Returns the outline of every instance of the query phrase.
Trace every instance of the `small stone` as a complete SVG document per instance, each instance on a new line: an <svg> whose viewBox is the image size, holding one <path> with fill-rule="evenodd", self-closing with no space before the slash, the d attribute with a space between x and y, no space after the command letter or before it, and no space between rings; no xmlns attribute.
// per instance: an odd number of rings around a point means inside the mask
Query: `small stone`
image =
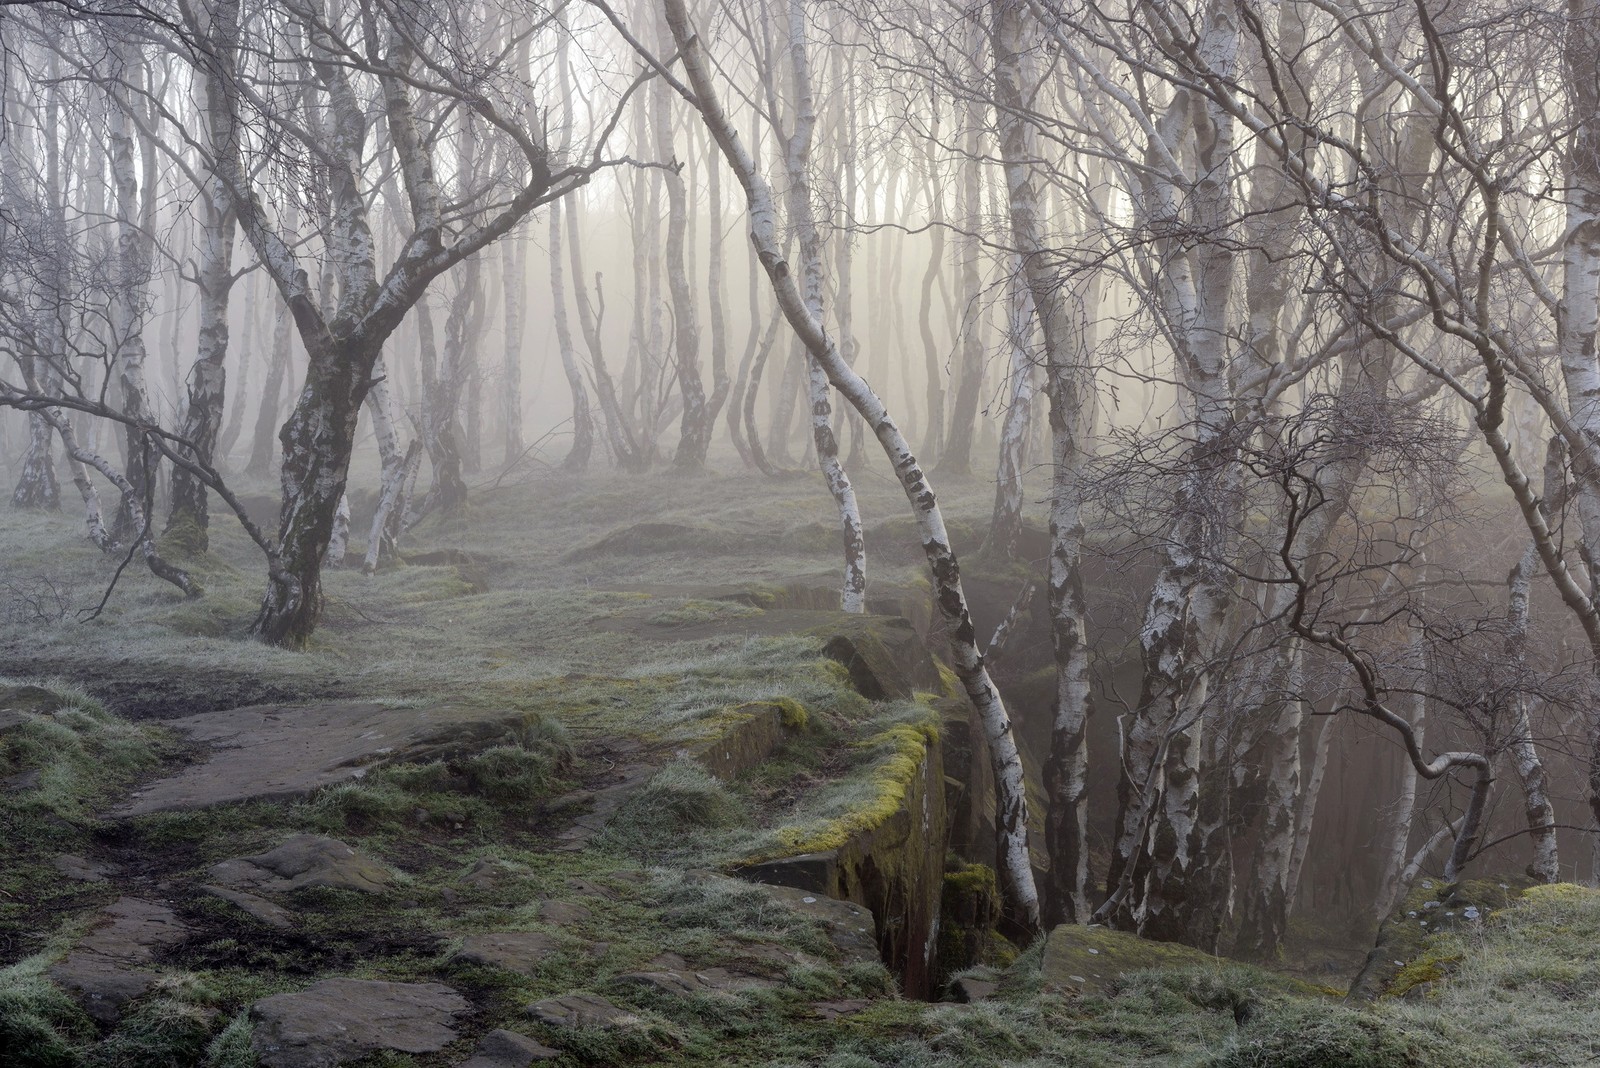
<svg viewBox="0 0 1600 1068"><path fill-rule="evenodd" d="M636 971L619 974L616 978L615 982L649 987L659 992L681 996L687 996L701 991L705 985L691 972L667 971Z"/></svg>
<svg viewBox="0 0 1600 1068"><path fill-rule="evenodd" d="M20 793L33 789L38 786L42 778L41 769L31 768L0 780L0 785L5 792Z"/></svg>
<svg viewBox="0 0 1600 1068"><path fill-rule="evenodd" d="M1073 982L1082 984L1088 981L1087 977L1073 974L1068 976L1069 980Z"/></svg>
<svg viewBox="0 0 1600 1068"><path fill-rule="evenodd" d="M529 1004L525 1011L541 1023L551 1027L570 1028L594 1028L609 1030L636 1026L642 1022L639 1017L597 995L589 994L569 994L560 997L542 1000Z"/></svg>
<svg viewBox="0 0 1600 1068"><path fill-rule="evenodd" d="M864 999L843 999L839 1000L813 1002L810 1006L814 1013L826 1020L832 1020L857 1014L870 1007L871 1002Z"/></svg>
<svg viewBox="0 0 1600 1068"><path fill-rule="evenodd" d="M98 883L105 882L117 871L114 866L94 862L73 854L65 854L54 858L53 866L58 873L71 880L89 883Z"/></svg>
<svg viewBox="0 0 1600 1068"><path fill-rule="evenodd" d="M263 854L221 862L210 869L211 876L218 884L276 894L314 887L354 890L366 893L382 893L394 880L387 868L343 842L325 836L294 835L275 849Z"/></svg>
<svg viewBox="0 0 1600 1068"><path fill-rule="evenodd" d="M213 885L202 885L201 892L232 904L262 923L280 929L291 929L294 925L294 914L282 907L261 897L246 892Z"/></svg>
<svg viewBox="0 0 1600 1068"><path fill-rule="evenodd" d="M558 950L560 944L553 936L542 932L498 932L468 935L455 959L468 963L500 968L528 975L535 975L543 961Z"/></svg>
<svg viewBox="0 0 1600 1068"><path fill-rule="evenodd" d="M526 1036L503 1029L496 1029L485 1035L470 1059L461 1063L457 1068L525 1068L533 1063L556 1059L561 1052L545 1046Z"/></svg>
<svg viewBox="0 0 1600 1068"><path fill-rule="evenodd" d="M482 890L489 890L497 887L503 882L516 876L517 871L506 862L493 857L479 857L472 867L459 881L462 885Z"/></svg>
<svg viewBox="0 0 1600 1068"><path fill-rule="evenodd" d="M544 900L539 903L539 917L542 921L564 927L577 925L591 918L591 912L585 907L568 902L553 900Z"/></svg>

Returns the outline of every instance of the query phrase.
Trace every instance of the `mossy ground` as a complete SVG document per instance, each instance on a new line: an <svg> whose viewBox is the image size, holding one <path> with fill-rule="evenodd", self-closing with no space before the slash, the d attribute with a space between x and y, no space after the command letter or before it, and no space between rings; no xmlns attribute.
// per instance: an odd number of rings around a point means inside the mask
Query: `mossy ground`
<svg viewBox="0 0 1600 1068"><path fill-rule="evenodd" d="M31 765L49 771L32 793L0 796L8 846L0 902L0 1064L57 1068L250 1067L249 1003L333 975L449 983L474 1005L461 1041L437 1055L378 1055L365 1068L442 1068L465 1059L479 1033L504 1025L562 1048L561 1066L640 1063L823 1066L1136 1066L1588 1064L1600 1057L1592 993L1600 979L1583 947L1600 941L1600 905L1583 893L1541 893L1474 930L1444 936L1428 951L1461 959L1419 999L1352 1010L1250 968L1178 966L1125 974L1107 991L1076 996L1046 988L1035 949L1001 973L997 999L967 1006L903 1001L881 966L843 963L821 929L754 888L687 872L769 850L821 847L878 811L935 723L924 700L870 705L806 635L826 614L784 606L786 583L834 571L830 505L820 486L709 478L647 518L720 531L714 587L695 540L621 538L628 551L574 552L641 521L640 500L662 500L649 479L550 480L474 503L466 516L426 523L410 548L451 548L455 562L401 566L368 579L348 570L328 575L328 616L306 653L285 653L245 640L260 588L260 562L224 516L212 523L210 555L186 560L208 592L191 602L132 569L98 621L75 622L112 566L84 543L75 518L0 511L4 577L16 591L0 609L0 645L15 673L67 674L133 718L166 717L256 701L337 696L480 703L529 711L528 731L451 763L391 767L293 804L248 804L113 823L95 818L131 780L185 755L160 729L112 717L87 697L7 754L6 776ZM124 893L170 901L195 933L156 962L164 980L104 1035L43 975L98 909ZM293 831L327 832L359 846L403 875L381 895L310 889L284 897L297 925L280 931L194 889L217 860L264 851ZM771 761L727 783L669 758L753 702L779 702L791 740ZM614 826L575 851L555 837L584 809L562 799L604 785L619 741L663 765ZM666 951L709 967L752 968L776 986L688 998L646 993L617 980ZM893 483L862 478L876 582L917 586L921 565ZM647 1026L624 1034L542 1032L522 1012L529 1001L579 990L598 992L639 1010ZM559 949L527 973L464 963L454 954L468 934L513 930L546 931ZM115 884L64 883L49 861L72 850L123 866ZM991 488L977 479L946 495L955 528L979 529ZM870 1002L862 1013L825 1020L813 1003L856 997ZM552 923L544 900L580 905L588 914ZM504 873L496 883L463 879L486 857Z"/></svg>

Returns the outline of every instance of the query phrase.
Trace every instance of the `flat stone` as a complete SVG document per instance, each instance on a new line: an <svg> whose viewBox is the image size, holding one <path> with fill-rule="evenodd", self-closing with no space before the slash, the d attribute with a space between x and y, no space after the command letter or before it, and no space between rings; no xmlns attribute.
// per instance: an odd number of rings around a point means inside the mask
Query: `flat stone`
<svg viewBox="0 0 1600 1068"><path fill-rule="evenodd" d="M474 863L471 869L458 880L462 885L481 890L493 890L523 873L517 867L497 858L491 857L480 857Z"/></svg>
<svg viewBox="0 0 1600 1068"><path fill-rule="evenodd" d="M693 966L675 953L663 953L650 961L644 969L622 973L615 977L615 982L647 987L662 993L684 996L697 993L738 991L756 988L768 988L778 985L767 979L720 967L700 968Z"/></svg>
<svg viewBox="0 0 1600 1068"><path fill-rule="evenodd" d="M543 961L560 948L560 944L556 938L544 932L495 932L467 936L455 959L468 963L496 967L529 975L534 975Z"/></svg>
<svg viewBox="0 0 1600 1068"><path fill-rule="evenodd" d="M366 702L334 702L315 704L256 705L167 720L165 724L208 752L205 758L136 792L113 816L128 817L164 811L194 809L247 800L281 800L302 797L319 788L361 777L369 768L398 762L420 762L471 752L495 743L524 719L523 712L439 705L404 707Z"/></svg>
<svg viewBox="0 0 1600 1068"><path fill-rule="evenodd" d="M1219 959L1197 949L1177 944L1142 939L1136 935L1099 926L1084 927L1073 924L1061 924L1048 933L1041 964L1041 973L1046 989L1074 991L1110 992L1123 974L1137 970L1178 967L1215 967Z"/></svg>
<svg viewBox="0 0 1600 1068"><path fill-rule="evenodd" d="M191 933L170 908L137 898L124 897L102 910L101 921L62 961L50 968L50 978L76 996L88 1014L103 1025L116 1022L126 1001L143 995L159 977L150 967L158 950L185 940Z"/></svg>
<svg viewBox="0 0 1600 1068"><path fill-rule="evenodd" d="M453 1021L471 1011L469 1003L450 987L435 983L413 984L338 978L325 980L297 993L273 995L255 1003L249 1011L254 1025L252 1045L263 1068L329 1068L384 1050L414 1053L436 1052L458 1038Z"/></svg>
<svg viewBox="0 0 1600 1068"><path fill-rule="evenodd" d="M561 926L577 925L591 918L590 910L582 906L569 902L553 900L541 900L539 904L538 916L541 921Z"/></svg>
<svg viewBox="0 0 1600 1068"><path fill-rule="evenodd" d="M836 1000L812 1002L810 1007L815 1014L826 1020L832 1020L857 1014L870 1007L871 1002L864 999L842 999Z"/></svg>
<svg viewBox="0 0 1600 1068"><path fill-rule="evenodd" d="M5 792L18 793L33 789L38 786L42 778L41 769L31 768L0 780L0 785Z"/></svg>
<svg viewBox="0 0 1600 1068"><path fill-rule="evenodd" d="M685 996L705 990L705 985L694 973L685 971L633 971L618 974L613 981L622 984L648 987L659 992L680 996Z"/></svg>
<svg viewBox="0 0 1600 1068"><path fill-rule="evenodd" d="M56 871L66 878L79 882L96 883L106 882L117 870L114 866L91 861L75 854L64 854L54 858L52 864Z"/></svg>
<svg viewBox="0 0 1600 1068"><path fill-rule="evenodd" d="M280 929L291 929L295 922L294 914L281 906L253 894L214 885L204 885L200 887L202 893L228 902L264 924Z"/></svg>
<svg viewBox="0 0 1600 1068"><path fill-rule="evenodd" d="M551 1027L568 1028L593 1028L609 1030L636 1026L642 1022L639 1017L604 998L594 994L569 994L560 997L542 1000L529 1004L525 1011L539 1022Z"/></svg>
<svg viewBox="0 0 1600 1068"><path fill-rule="evenodd" d="M739 958L739 962L780 976L795 966L811 966L817 963L811 956L805 953L775 944L758 942L741 944L733 948L733 953Z"/></svg>
<svg viewBox="0 0 1600 1068"><path fill-rule="evenodd" d="M859 963L877 962L881 960L876 940L875 921L871 912L858 904L834 899L815 892L779 885L763 885L763 889L776 900L821 923L829 940L848 962Z"/></svg>
<svg viewBox="0 0 1600 1068"><path fill-rule="evenodd" d="M210 869L211 876L218 883L232 888L271 893L283 893L311 887L324 887L379 893L387 889L393 879L388 869L346 844L325 836L295 835L268 853L221 862Z"/></svg>
<svg viewBox="0 0 1600 1068"><path fill-rule="evenodd" d="M561 1056L560 1051L549 1048L526 1036L502 1029L496 1029L485 1035L471 1058L459 1064L457 1068L524 1068L537 1062L548 1061Z"/></svg>

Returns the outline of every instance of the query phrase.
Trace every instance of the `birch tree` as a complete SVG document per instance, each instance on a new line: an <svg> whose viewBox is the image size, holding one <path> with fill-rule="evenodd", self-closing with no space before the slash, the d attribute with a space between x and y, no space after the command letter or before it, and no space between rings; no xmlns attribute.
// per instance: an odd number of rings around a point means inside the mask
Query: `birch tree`
<svg viewBox="0 0 1600 1068"><path fill-rule="evenodd" d="M784 256L778 236L776 200L723 109L713 84L701 37L691 23L683 0L662 0L667 22L688 83L674 81L674 88L698 111L743 187L750 210L751 237L786 319L826 378L864 418L881 444L914 511L935 586L935 600L949 633L955 670L984 724L997 784L997 817L1004 896L1014 921L1029 933L1040 930L1040 911L1028 847L1027 805L1020 762L1006 710L984 664L960 580L960 572L933 489L891 415L863 379L846 363ZM800 4L792 0L789 12L791 48L805 49L804 19ZM818 272L807 256L802 237L802 272ZM671 76L664 66L650 57L660 77ZM796 55L796 72L807 69ZM809 90L797 82L802 98Z"/></svg>

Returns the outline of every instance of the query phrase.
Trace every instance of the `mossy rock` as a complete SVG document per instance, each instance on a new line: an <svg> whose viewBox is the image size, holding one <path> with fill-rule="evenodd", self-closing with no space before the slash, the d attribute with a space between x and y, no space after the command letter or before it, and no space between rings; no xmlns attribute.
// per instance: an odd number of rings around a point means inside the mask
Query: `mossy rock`
<svg viewBox="0 0 1600 1068"><path fill-rule="evenodd" d="M1080 992L1113 993L1125 974L1141 970L1193 967L1223 968L1227 962L1197 949L1173 943L1146 940L1136 935L1099 926L1084 927L1072 924L1063 924L1049 931L1043 953L1040 972L1047 988Z"/></svg>
<svg viewBox="0 0 1600 1068"><path fill-rule="evenodd" d="M902 617L844 616L838 622L812 632L826 639L822 654L844 665L856 690L869 700L909 699L916 691L939 692L943 684L936 663L913 625Z"/></svg>
<svg viewBox="0 0 1600 1068"><path fill-rule="evenodd" d="M997 941L996 929L1001 917L1001 901L997 877L994 869L987 865L972 862L948 871L944 875L940 919L937 975L942 978L974 966L1001 964L996 951L1004 942L1003 938Z"/></svg>
<svg viewBox="0 0 1600 1068"><path fill-rule="evenodd" d="M721 716L717 735L691 750L692 757L718 779L727 781L768 761L785 743L790 735L805 730L810 715L802 703L788 696L770 700L747 702L733 707Z"/></svg>
<svg viewBox="0 0 1600 1068"><path fill-rule="evenodd" d="M930 714L920 723L899 723L860 744L882 753L871 765L872 790L865 802L838 820L779 832L779 848L754 856L734 869L734 873L751 881L795 888L867 906L876 918L879 945L885 963L899 976L905 993L918 998L932 991L937 966L934 933L939 918L946 836L943 759L936 722Z"/></svg>
<svg viewBox="0 0 1600 1068"><path fill-rule="evenodd" d="M23 723L29 715L47 715L55 712L66 706L67 701L44 687L28 684L0 685L0 732Z"/></svg>
<svg viewBox="0 0 1600 1068"><path fill-rule="evenodd" d="M1428 962L1430 939L1436 934L1470 927L1485 920L1491 913L1519 901L1533 884L1525 875L1465 880L1454 885L1427 878L1418 881L1380 927L1375 945L1349 990L1350 1001L1370 1001L1379 997L1404 995L1447 974L1442 961Z"/></svg>

